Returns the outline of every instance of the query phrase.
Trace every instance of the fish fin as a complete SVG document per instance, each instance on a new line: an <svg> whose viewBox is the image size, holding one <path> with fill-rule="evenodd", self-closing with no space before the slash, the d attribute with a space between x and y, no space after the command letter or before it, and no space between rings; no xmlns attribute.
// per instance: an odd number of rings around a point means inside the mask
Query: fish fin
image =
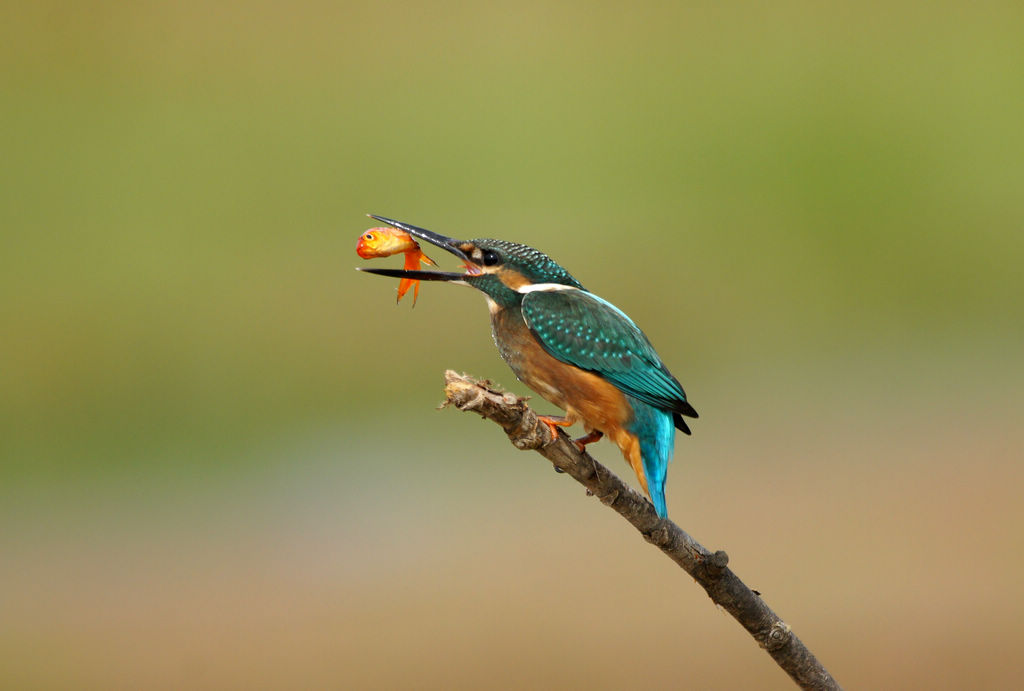
<svg viewBox="0 0 1024 691"><path fill-rule="evenodd" d="M396 303L400 301L408 291L411 286L416 283L418 288L418 282L411 279L403 278L400 282L397 295Z"/></svg>

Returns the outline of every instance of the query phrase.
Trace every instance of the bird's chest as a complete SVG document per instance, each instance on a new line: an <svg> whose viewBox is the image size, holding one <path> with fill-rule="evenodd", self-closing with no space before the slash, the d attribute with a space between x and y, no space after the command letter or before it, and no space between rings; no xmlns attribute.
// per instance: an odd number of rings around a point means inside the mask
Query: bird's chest
<svg viewBox="0 0 1024 691"><path fill-rule="evenodd" d="M545 351L530 331L525 322L519 309L511 308L496 311L492 310L491 321L493 338L501 356L520 380L547 400L562 408L566 408L566 401L563 392L566 365L556 360Z"/></svg>
<svg viewBox="0 0 1024 691"><path fill-rule="evenodd" d="M520 380L548 401L565 410L571 418L582 420L588 428L608 433L632 419L632 411L625 396L616 388L601 377L559 360L549 354L530 331L518 309L492 310L492 330L495 342L502 357Z"/></svg>

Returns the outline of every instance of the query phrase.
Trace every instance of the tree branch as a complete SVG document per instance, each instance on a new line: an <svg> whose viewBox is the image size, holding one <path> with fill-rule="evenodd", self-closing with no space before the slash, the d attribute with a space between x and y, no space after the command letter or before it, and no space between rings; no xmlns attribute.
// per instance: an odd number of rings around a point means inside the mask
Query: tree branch
<svg viewBox="0 0 1024 691"><path fill-rule="evenodd" d="M713 601L732 615L791 677L801 687L807 689L840 689L839 685L783 621L727 567L728 557L724 551L710 552L674 523L657 516L651 503L585 452L580 452L563 431L553 440L549 428L538 421L536 415L523 399L511 393L498 391L485 381L481 382L449 370L445 374L447 399L442 407L452 405L461 410L474 412L495 422L502 427L516 448L536 451L583 485L603 503L616 511L639 531L647 541L657 546L705 589Z"/></svg>

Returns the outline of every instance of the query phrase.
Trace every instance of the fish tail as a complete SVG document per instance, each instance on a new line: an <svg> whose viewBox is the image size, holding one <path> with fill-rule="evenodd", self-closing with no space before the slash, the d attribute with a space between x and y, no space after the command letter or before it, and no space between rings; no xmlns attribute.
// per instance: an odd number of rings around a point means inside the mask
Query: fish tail
<svg viewBox="0 0 1024 691"><path fill-rule="evenodd" d="M400 280L396 302L396 303L400 301L408 291L411 286L415 283L418 291L418 282L408 278L404 278Z"/></svg>
<svg viewBox="0 0 1024 691"><path fill-rule="evenodd" d="M417 270L419 267L419 261L413 256L415 252L411 250L405 252L404 257L404 264L403 268L408 271L411 270ZM415 283L418 291L418 281L414 281L413 279L403 278L400 282L398 290L398 302L402 299L409 289Z"/></svg>

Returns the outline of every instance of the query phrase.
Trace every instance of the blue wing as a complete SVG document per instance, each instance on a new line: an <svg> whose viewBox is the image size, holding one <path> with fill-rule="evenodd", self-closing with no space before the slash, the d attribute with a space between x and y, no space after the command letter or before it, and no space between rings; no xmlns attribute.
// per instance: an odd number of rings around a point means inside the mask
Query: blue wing
<svg viewBox="0 0 1024 691"><path fill-rule="evenodd" d="M531 291L523 297L522 312L527 325L547 352L557 359L603 377L624 392L655 407L672 412L677 427L689 433L680 415L697 417L697 413L687 401L683 388L663 364L648 339L627 315L610 303L584 290L568 289L564 290Z"/></svg>

